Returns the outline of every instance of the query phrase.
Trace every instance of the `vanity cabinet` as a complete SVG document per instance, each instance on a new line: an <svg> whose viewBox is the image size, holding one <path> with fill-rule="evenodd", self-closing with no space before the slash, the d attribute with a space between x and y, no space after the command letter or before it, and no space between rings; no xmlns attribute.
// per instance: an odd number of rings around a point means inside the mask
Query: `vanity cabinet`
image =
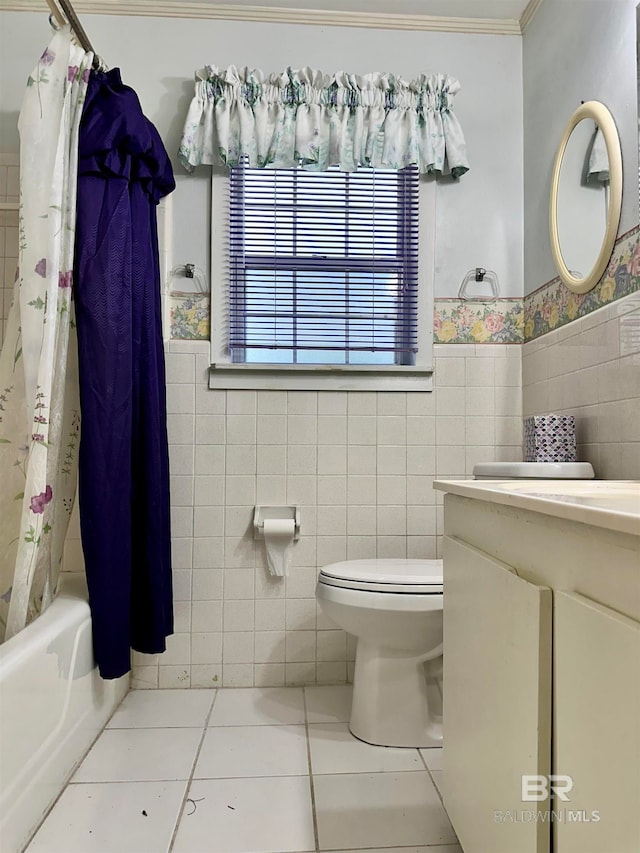
<svg viewBox="0 0 640 853"><path fill-rule="evenodd" d="M558 772L569 772L575 781L565 813L567 820L554 822L554 849L560 853L603 853L607 851L640 851L640 623L575 593L556 592L554 608L554 765Z"/></svg>
<svg viewBox="0 0 640 853"><path fill-rule="evenodd" d="M549 826L541 823L508 819L521 813L521 773L549 775L551 754L551 628L552 608L551 589L521 580L509 566L450 536L445 541L446 588L447 604L444 611L445 695L443 711L446 770L443 780L446 806L465 853L546 853L549 849ZM536 810L545 807L546 802L534 804Z"/></svg>
<svg viewBox="0 0 640 853"><path fill-rule="evenodd" d="M640 846L640 536L575 522L545 514L448 493L445 497L444 612L443 797L464 853L638 853ZM566 799L543 796L548 786L541 782L541 800L528 799L522 787L522 775L570 776L569 787L561 778L557 783Z"/></svg>

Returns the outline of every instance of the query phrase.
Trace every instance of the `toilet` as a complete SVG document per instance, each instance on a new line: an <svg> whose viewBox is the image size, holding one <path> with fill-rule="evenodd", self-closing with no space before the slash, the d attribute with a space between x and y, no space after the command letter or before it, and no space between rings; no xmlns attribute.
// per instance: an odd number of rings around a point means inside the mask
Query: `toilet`
<svg viewBox="0 0 640 853"><path fill-rule="evenodd" d="M371 744L400 747L430 747L442 745L442 560L371 559L340 562L325 566L320 572L316 589L316 597L324 613L341 628L357 638L357 642L350 730L358 738Z"/></svg>
<svg viewBox="0 0 640 853"><path fill-rule="evenodd" d="M357 642L350 730L358 738L371 744L400 747L430 747L442 745L442 663L443 569L442 560L370 559L335 563L321 568L316 589L316 597L324 613L341 628L357 638ZM591 479L595 475L590 463L573 462L563 463L526 462L522 463L482 463L473 469L475 479Z"/></svg>

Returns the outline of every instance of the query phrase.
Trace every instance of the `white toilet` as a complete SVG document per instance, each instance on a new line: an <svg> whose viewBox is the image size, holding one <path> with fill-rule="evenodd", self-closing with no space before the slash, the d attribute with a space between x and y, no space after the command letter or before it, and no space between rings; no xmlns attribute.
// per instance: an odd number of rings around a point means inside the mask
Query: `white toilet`
<svg viewBox="0 0 640 853"><path fill-rule="evenodd" d="M357 644L350 729L356 737L372 744L405 747L428 747L442 745L442 560L371 559L341 562L326 566L321 570L316 589L316 596L324 613L343 629L357 638Z"/></svg>
<svg viewBox="0 0 640 853"><path fill-rule="evenodd" d="M350 730L357 737L372 744L405 747L429 747L442 745L442 653L443 569L441 560L372 559L341 562L326 566L321 570L316 589L316 596L324 613L340 627L357 638L357 644ZM473 468L476 479L592 479L595 473L589 463L528 463L482 463Z"/></svg>

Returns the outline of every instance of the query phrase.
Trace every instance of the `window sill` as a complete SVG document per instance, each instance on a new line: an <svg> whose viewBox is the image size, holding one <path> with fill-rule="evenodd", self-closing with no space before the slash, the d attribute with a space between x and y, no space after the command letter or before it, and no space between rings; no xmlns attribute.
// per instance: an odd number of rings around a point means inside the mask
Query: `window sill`
<svg viewBox="0 0 640 853"><path fill-rule="evenodd" d="M339 365L323 366L240 364L217 363L210 366L208 389L320 391L382 391L427 392L433 390L432 370L419 366L345 366Z"/></svg>

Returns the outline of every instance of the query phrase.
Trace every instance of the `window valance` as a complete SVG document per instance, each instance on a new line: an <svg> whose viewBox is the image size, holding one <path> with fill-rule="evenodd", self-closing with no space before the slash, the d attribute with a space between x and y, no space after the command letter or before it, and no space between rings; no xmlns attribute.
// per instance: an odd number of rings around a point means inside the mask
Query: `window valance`
<svg viewBox="0 0 640 853"><path fill-rule="evenodd" d="M244 161L251 167L291 168L298 167L323 171L336 164L342 171L356 171L359 165L399 169L415 164L421 173L439 172L457 177L468 171L464 137L459 122L452 110L453 98L461 86L456 79L442 74L421 75L410 83L389 73L373 73L362 76L339 72L331 76L310 68L266 75L259 70L232 66L225 69L208 66L196 73L195 94L189 109L178 154L181 162L189 172L200 164L232 167Z"/></svg>

